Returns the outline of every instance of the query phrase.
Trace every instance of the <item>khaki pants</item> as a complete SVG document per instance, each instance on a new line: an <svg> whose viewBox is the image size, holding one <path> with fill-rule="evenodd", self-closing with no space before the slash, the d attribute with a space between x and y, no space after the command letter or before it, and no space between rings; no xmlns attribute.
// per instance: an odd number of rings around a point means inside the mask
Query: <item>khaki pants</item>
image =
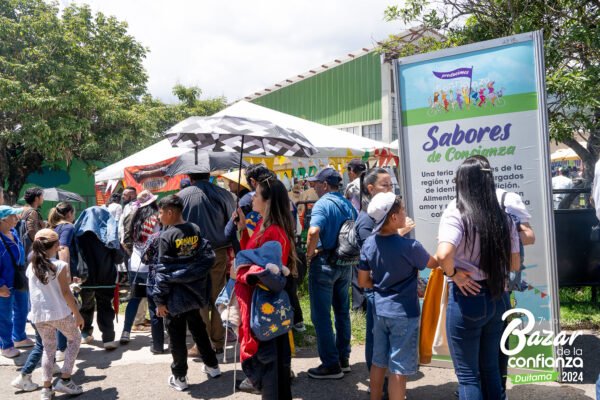
<svg viewBox="0 0 600 400"><path fill-rule="evenodd" d="M148 305L147 300L145 297L141 299L133 324L136 325L141 325L145 323L146 317L148 310Z"/></svg>
<svg viewBox="0 0 600 400"><path fill-rule="evenodd" d="M210 272L211 285L210 298L210 306L201 309L200 313L204 321L214 349L224 349L225 330L219 313L214 304L220 292L226 284L227 248L222 248L215 251L215 261Z"/></svg>

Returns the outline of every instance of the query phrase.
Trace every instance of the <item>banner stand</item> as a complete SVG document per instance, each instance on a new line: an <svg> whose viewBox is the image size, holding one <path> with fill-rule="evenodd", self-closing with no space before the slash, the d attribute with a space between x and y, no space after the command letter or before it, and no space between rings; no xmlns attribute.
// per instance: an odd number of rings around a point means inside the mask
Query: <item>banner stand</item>
<svg viewBox="0 0 600 400"><path fill-rule="evenodd" d="M396 102L400 119L399 152L402 166L400 183L408 214L416 221L415 236L431 254L437 249L437 230L442 213L455 196L454 173L463 160L476 153L486 156L490 162L498 188L519 194L531 217L529 221L536 234L536 244L525 247L524 270L518 274L521 289L512 293L513 307L530 311L536 322L528 336L538 334L545 337L547 332L556 335L560 332L557 267L549 158L549 141L542 31L538 31L394 60L394 69L399 98ZM546 366L557 358L557 347L527 347L512 359L522 363L541 352L546 363L515 367L512 371L557 371L561 365ZM439 354L431 365L453 367L448 354Z"/></svg>

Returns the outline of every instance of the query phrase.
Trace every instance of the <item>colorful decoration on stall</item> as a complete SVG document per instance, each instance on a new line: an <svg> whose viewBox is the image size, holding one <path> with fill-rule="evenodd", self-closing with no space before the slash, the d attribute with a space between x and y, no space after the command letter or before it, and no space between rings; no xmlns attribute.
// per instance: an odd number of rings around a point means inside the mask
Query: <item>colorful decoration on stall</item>
<svg viewBox="0 0 600 400"><path fill-rule="evenodd" d="M125 168L124 173L126 186L130 186L135 187L138 193L144 190L148 190L153 193L179 190L181 181L187 175L180 175L170 176L166 175L168 168L177 160L177 156L157 163L142 166L134 166Z"/></svg>
<svg viewBox="0 0 600 400"><path fill-rule="evenodd" d="M381 167L389 165L392 161L397 165L399 164L399 157L393 154L391 150L389 149L376 149L373 155L377 160L379 167Z"/></svg>

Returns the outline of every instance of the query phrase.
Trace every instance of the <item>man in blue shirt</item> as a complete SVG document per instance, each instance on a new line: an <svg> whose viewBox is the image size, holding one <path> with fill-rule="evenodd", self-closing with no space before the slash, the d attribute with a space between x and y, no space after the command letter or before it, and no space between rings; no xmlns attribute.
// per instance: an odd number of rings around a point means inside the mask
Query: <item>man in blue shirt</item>
<svg viewBox="0 0 600 400"><path fill-rule="evenodd" d="M319 198L312 210L307 240L307 263L309 267L309 294L311 306L311 317L316 331L318 351L322 364L318 367L307 370L309 377L317 379L341 379L345 372L350 372L349 358L351 334L349 304L349 290L352 274L352 266L337 266L331 261L335 254L339 230L345 221L356 219L356 211L350 202L340 194L339 189L342 178L336 170L328 167L322 170L315 176L307 180L314 182L314 188ZM335 314L335 335L332 328L331 312L332 306Z"/></svg>

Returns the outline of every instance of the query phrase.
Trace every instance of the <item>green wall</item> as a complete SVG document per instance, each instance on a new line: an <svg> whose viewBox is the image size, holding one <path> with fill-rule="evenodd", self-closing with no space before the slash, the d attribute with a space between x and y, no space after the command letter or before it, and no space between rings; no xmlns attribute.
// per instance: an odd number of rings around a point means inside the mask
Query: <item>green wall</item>
<svg viewBox="0 0 600 400"><path fill-rule="evenodd" d="M265 95L251 101L256 104L325 125L340 125L381 119L381 63L379 54L372 52L318 74Z"/></svg>
<svg viewBox="0 0 600 400"><path fill-rule="evenodd" d="M94 176L92 171L96 168L101 168L104 164L94 162L86 163L80 160L76 159L71 164L68 170L64 162L44 166L41 173L33 173L28 176L26 184L21 191L19 198L19 203L24 204L23 197L25 190L30 187L36 186L44 188L50 188L55 187L80 194L86 201L86 203L72 203L77 211L96 204L94 185ZM47 218L49 210L56 205L56 202L45 201L41 211L44 218Z"/></svg>

